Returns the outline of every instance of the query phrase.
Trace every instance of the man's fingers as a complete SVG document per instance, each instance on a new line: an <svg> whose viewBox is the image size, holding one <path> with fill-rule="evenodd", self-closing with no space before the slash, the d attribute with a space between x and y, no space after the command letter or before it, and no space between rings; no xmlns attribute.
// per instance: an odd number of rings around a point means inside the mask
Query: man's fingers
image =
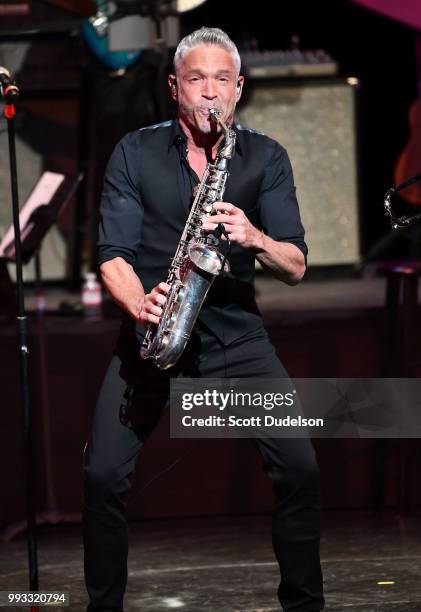
<svg viewBox="0 0 421 612"><path fill-rule="evenodd" d="M160 322L160 318L162 314L162 307L154 304L150 303L145 305L145 306L142 318L147 322L158 324Z"/></svg>
<svg viewBox="0 0 421 612"><path fill-rule="evenodd" d="M163 282L161 282L157 287L160 291L166 294L169 292L170 288L170 287L167 283Z"/></svg>
<svg viewBox="0 0 421 612"><path fill-rule="evenodd" d="M230 203L226 202L215 202L213 206L216 210L223 211L227 211L228 213L232 213L239 210L239 209Z"/></svg>
<svg viewBox="0 0 421 612"><path fill-rule="evenodd" d="M216 229L217 225L218 224L206 222L204 224L203 222L202 229L205 231L212 231Z"/></svg>
<svg viewBox="0 0 421 612"><path fill-rule="evenodd" d="M152 304L153 305L150 305L148 309L147 309L149 313L151 313L157 316L161 316L163 310L161 306Z"/></svg>
<svg viewBox="0 0 421 612"><path fill-rule="evenodd" d="M160 316L152 313L150 308L149 310L144 309L141 314L139 318L139 319L142 324L146 324L150 323L159 324L160 320Z"/></svg>
<svg viewBox="0 0 421 612"><path fill-rule="evenodd" d="M166 302L167 299L165 295L161 294L155 294L154 297L154 303L157 305L161 305L163 306Z"/></svg>
<svg viewBox="0 0 421 612"><path fill-rule="evenodd" d="M208 216L208 221L218 224L218 223L229 224L233 224L236 220L235 218L234 220L232 215L220 214L216 214L218 215L213 215L209 217Z"/></svg>
<svg viewBox="0 0 421 612"><path fill-rule="evenodd" d="M150 313L148 313L147 316L147 321L151 323L157 324L158 325L160 321L160 319L159 317L154 315Z"/></svg>
<svg viewBox="0 0 421 612"><path fill-rule="evenodd" d="M216 224L207 224L205 227L205 225L201 228L205 231L208 232L213 232L217 229L218 225ZM229 227L225 227L225 230L228 234L231 231Z"/></svg>
<svg viewBox="0 0 421 612"><path fill-rule="evenodd" d="M202 229L207 230L214 230L219 224L223 224L226 231L230 231L235 225L238 225L238 223L233 223L231 217L224 215L216 215L218 216L213 216L202 223Z"/></svg>
<svg viewBox="0 0 421 612"><path fill-rule="evenodd" d="M165 305L167 298L163 293L158 293L158 285L146 298L144 306L144 310L143 317L146 322L158 324L163 311L163 306ZM169 286L165 283L162 283L162 289L167 293L166 288Z"/></svg>

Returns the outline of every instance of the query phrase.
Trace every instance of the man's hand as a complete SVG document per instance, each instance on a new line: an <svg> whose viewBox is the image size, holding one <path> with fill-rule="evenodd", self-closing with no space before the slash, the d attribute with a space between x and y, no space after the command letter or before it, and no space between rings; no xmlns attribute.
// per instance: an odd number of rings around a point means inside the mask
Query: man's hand
<svg viewBox="0 0 421 612"><path fill-rule="evenodd" d="M159 323L163 308L166 302L166 296L170 289L170 287L167 283L161 282L152 289L150 293L145 294L141 309L140 314L138 319L140 323L145 324L152 323L157 324Z"/></svg>
<svg viewBox="0 0 421 612"><path fill-rule="evenodd" d="M101 277L107 290L118 305L122 308L134 319L143 324L153 323L158 324L162 309L166 301L166 296L171 287L167 284L162 282L152 289L149 294L145 294L142 283L139 278L135 273L132 266L119 256L113 259L105 262L100 266Z"/></svg>
<svg viewBox="0 0 421 612"><path fill-rule="evenodd" d="M251 224L242 210L230 203L222 202L216 202L214 206L218 213L207 218L202 227L207 232L213 232L219 223L223 224L230 240L245 248L252 250L260 263L267 268L278 278L288 284L293 285L299 282L303 276L306 268L304 255L298 247L291 243L273 240Z"/></svg>
<svg viewBox="0 0 421 612"><path fill-rule="evenodd" d="M262 233L254 226L250 223L243 210L230 203L224 202L216 202L213 207L219 212L207 218L202 227L206 232L213 232L219 223L223 224L231 242L236 243L245 248L259 250L263 248Z"/></svg>

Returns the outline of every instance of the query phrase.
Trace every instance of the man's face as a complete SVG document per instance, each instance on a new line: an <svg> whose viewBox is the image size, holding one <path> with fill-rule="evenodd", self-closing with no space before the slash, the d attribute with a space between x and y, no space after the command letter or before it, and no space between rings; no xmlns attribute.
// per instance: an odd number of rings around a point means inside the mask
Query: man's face
<svg viewBox="0 0 421 612"><path fill-rule="evenodd" d="M223 121L230 124L233 120L236 103L240 98L244 78L237 75L237 71L233 56L229 51L214 45L202 45L191 50L186 54L178 69L176 88L171 88L173 99L177 101L180 114L189 126L205 134L219 130L209 115L209 108L215 108L222 111L220 116ZM174 81L174 76L170 74L169 81L170 87Z"/></svg>

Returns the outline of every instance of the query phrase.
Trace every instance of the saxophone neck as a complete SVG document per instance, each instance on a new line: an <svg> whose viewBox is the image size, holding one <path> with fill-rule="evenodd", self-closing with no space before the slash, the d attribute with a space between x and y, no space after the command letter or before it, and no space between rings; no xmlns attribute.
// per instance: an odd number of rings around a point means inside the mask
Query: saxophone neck
<svg viewBox="0 0 421 612"><path fill-rule="evenodd" d="M224 159L227 160L233 157L235 151L236 133L234 129L230 126L227 126L220 118L221 111L217 109L210 109L210 114L213 120L217 122L220 126L223 132L224 137L218 149L217 155L217 159L219 163L217 163L219 168L219 165Z"/></svg>
<svg viewBox="0 0 421 612"><path fill-rule="evenodd" d="M217 157L219 161L227 160L232 158L234 154L235 150L236 134L234 130L229 126L224 132L224 138L217 153Z"/></svg>

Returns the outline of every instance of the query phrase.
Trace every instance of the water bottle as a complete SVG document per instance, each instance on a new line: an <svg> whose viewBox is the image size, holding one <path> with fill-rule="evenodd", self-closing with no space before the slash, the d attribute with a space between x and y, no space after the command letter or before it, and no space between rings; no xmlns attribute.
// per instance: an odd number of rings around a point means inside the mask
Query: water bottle
<svg viewBox="0 0 421 612"><path fill-rule="evenodd" d="M102 308L102 292L101 285L97 279L96 273L92 272L85 273L85 280L82 286L81 294L81 298L84 314L88 318L91 320L97 320L101 318Z"/></svg>

